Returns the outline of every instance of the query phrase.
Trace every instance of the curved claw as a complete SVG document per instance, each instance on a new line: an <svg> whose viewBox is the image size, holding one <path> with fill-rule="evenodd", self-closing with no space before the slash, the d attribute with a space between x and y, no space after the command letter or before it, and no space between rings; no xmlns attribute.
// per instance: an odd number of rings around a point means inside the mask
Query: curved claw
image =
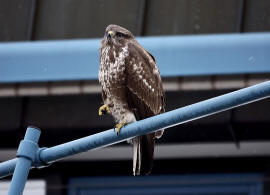
<svg viewBox="0 0 270 195"><path fill-rule="evenodd" d="M116 126L117 136L120 132L121 128L128 124L129 123L118 123L120 124L116 124Z"/></svg>
<svg viewBox="0 0 270 195"><path fill-rule="evenodd" d="M100 116L106 114L110 114L111 112L109 106L106 104L105 104L99 108L99 112L98 112Z"/></svg>

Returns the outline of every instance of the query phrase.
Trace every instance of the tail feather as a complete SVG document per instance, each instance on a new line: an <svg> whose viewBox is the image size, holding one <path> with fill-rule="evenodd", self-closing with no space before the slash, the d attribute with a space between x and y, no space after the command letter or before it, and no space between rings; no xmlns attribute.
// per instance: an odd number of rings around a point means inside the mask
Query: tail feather
<svg viewBox="0 0 270 195"><path fill-rule="evenodd" d="M133 141L133 175L146 175L150 174L152 169L153 163L154 146L155 144L154 138L155 134L153 133L151 134L149 134L134 138Z"/></svg>
<svg viewBox="0 0 270 195"><path fill-rule="evenodd" d="M133 142L133 175L136 176L134 175L138 175L140 174L141 162L141 154L140 156L141 152L140 141L140 137L137 137L132 140Z"/></svg>

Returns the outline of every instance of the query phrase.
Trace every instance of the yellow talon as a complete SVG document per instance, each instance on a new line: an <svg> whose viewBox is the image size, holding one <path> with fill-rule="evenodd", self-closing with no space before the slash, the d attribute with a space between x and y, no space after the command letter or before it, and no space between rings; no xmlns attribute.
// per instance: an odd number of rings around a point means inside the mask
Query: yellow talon
<svg viewBox="0 0 270 195"><path fill-rule="evenodd" d="M126 123L118 123L120 124L116 124L116 126L117 136L120 132L121 128L125 126L126 125L128 124Z"/></svg>
<svg viewBox="0 0 270 195"><path fill-rule="evenodd" d="M105 104L99 108L99 114L100 116L106 114L110 114L111 112L109 106L106 104Z"/></svg>

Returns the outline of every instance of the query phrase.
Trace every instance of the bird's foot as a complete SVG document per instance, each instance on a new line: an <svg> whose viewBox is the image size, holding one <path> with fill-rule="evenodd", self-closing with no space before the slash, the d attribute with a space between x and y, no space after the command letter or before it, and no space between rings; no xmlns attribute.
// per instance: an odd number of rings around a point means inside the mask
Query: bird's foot
<svg viewBox="0 0 270 195"><path fill-rule="evenodd" d="M100 116L106 114L110 114L111 112L109 106L106 104L105 104L99 108L99 112L98 112Z"/></svg>
<svg viewBox="0 0 270 195"><path fill-rule="evenodd" d="M116 128L117 136L120 132L121 128L128 124L129 123L120 123L116 124Z"/></svg>

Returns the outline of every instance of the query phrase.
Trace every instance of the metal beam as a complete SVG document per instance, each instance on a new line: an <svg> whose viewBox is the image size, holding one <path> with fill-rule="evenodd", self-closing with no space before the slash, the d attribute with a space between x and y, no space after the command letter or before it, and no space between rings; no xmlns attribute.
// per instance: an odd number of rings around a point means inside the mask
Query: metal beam
<svg viewBox="0 0 270 195"><path fill-rule="evenodd" d="M15 195L22 194L26 183L30 168L32 165L35 159L36 152L38 148L38 143L37 145L40 135L40 131L37 129L30 127L28 127L25 135L24 140L22 140L19 146L17 154L18 159L15 167L14 174L12 178L8 193L8 195Z"/></svg>
<svg viewBox="0 0 270 195"><path fill-rule="evenodd" d="M240 147L238 149L234 143L196 143L160 144L156 144L155 149L155 153L154 155L155 159L171 159L210 158L243 157L270 157L270 141L244 141L239 143ZM127 145L125 146L116 146L101 148L97 150L92 150L82 153L68 157L62 160L65 162L100 161L113 161L128 160L132 160L132 147ZM0 161L4 161L16 156L16 149L10 150L0 150Z"/></svg>
<svg viewBox="0 0 270 195"><path fill-rule="evenodd" d="M270 33L251 33L249 34L234 34L212 35L180 36L167 36L138 38L138 41L150 52L155 56L161 73L163 77L185 76L237 74L260 73L270 73L270 68L269 63L270 57L269 53L270 49ZM63 81L78 80L90 80L97 79L99 63L99 56L98 51L100 44L100 39L91 39L89 40L46 41L7 43L0 43L0 83L29 82Z"/></svg>
<svg viewBox="0 0 270 195"><path fill-rule="evenodd" d="M114 130L114 129L109 130L92 135L83 138L59 145L49 148L38 149L33 165L36 166L43 166L66 157L86 151L91 149L103 147L117 143L134 137L152 132L161 129L181 124L217 113L233 108L266 98L270 96L270 81L267 81L260 84L239 90L194 104L168 112L130 124L122 128L120 133L118 136ZM11 160L8 164L9 168L7 173L6 166L7 168L7 163L0 163L0 177L8 174L12 174L13 170L12 167L16 166L16 160Z"/></svg>
<svg viewBox="0 0 270 195"><path fill-rule="evenodd" d="M76 154L84 151L117 143L133 137L141 135L152 132L156 130L173 126L177 125L200 118L220 112L255 101L265 98L270 96L270 81L268 81L263 83L227 94L207 100L181 108L162 114L143 120L128 125L122 129L121 133L118 136L113 129L109 130L99 133L80 139L53 147L41 151L40 156L43 162L51 163L55 161L66 157L72 154Z"/></svg>

